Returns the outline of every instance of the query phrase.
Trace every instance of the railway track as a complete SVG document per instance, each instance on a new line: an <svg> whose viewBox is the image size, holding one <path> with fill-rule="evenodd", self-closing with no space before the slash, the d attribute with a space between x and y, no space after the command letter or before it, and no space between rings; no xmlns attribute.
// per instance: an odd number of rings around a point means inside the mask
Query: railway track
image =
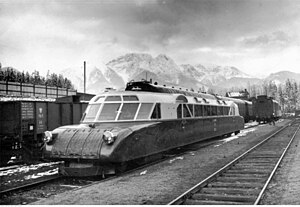
<svg viewBox="0 0 300 207"><path fill-rule="evenodd" d="M57 174L56 175L48 176L44 178L34 181L33 181L29 183L21 184L21 185L10 188L3 190L0 191L0 196L5 195L3 194L11 193L16 191L30 188L44 183L56 180L62 177Z"/></svg>
<svg viewBox="0 0 300 207"><path fill-rule="evenodd" d="M235 205L255 205L259 203L267 187L294 138L298 132L300 127L300 122L299 120L282 128L268 137L228 164L220 169L169 203L168 205Z"/></svg>

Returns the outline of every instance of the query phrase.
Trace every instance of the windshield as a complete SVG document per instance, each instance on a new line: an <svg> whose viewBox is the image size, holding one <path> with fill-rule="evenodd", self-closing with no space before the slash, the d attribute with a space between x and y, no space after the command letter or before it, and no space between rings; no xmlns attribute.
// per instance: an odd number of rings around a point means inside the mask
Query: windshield
<svg viewBox="0 0 300 207"><path fill-rule="evenodd" d="M122 108L120 112L120 116L119 116L118 120L133 120L135 116L139 103L124 103Z"/></svg>
<svg viewBox="0 0 300 207"><path fill-rule="evenodd" d="M99 121L106 120L115 120L116 116L117 116L119 107L120 107L121 103L107 103L109 104L104 104L104 105L98 118Z"/></svg>
<svg viewBox="0 0 300 207"><path fill-rule="evenodd" d="M97 104L89 105L86 111L86 113L84 117L83 122L89 122L97 120L95 121L112 121L116 120L120 121L127 120L134 120L134 119L138 120L149 119L153 109L153 103L105 103L103 104ZM101 113L98 113L99 109ZM97 118L97 112L99 115Z"/></svg>
<svg viewBox="0 0 300 207"><path fill-rule="evenodd" d="M84 121L92 121L94 120L101 105L102 104L95 104L93 105L88 105L87 109L86 110L85 116L84 117Z"/></svg>

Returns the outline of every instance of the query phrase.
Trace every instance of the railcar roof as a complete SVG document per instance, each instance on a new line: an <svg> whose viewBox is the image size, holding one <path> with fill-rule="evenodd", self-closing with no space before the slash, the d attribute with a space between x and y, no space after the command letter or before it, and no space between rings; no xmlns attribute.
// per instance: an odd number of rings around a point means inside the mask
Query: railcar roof
<svg viewBox="0 0 300 207"><path fill-rule="evenodd" d="M97 98L105 96L105 97L110 96L134 96L138 97L139 102L170 102L175 101L177 96L181 94L167 94L148 92L143 92L125 91L110 91L98 95L93 98L90 102L91 103L95 102L95 99L98 103Z"/></svg>
<svg viewBox="0 0 300 207"><path fill-rule="evenodd" d="M241 99L239 99L228 97L220 97L221 99L229 101L234 101L236 103L244 104L245 103L252 104L252 102L250 101L245 100Z"/></svg>
<svg viewBox="0 0 300 207"><path fill-rule="evenodd" d="M95 96L90 102L90 104L104 102L104 98L102 99L99 97L118 96L135 96L138 98L138 102L167 103L185 102L190 103L197 103L213 105L226 105L232 102L230 101L225 101L218 99L214 96L212 95L204 94L204 95L199 93L199 97L191 96L186 96L182 94L174 93L161 93L157 92L137 91L110 91Z"/></svg>

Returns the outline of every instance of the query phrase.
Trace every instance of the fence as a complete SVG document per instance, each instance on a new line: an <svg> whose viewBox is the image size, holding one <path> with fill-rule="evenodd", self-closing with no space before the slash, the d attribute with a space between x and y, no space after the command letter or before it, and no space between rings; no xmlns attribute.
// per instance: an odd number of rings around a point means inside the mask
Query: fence
<svg viewBox="0 0 300 207"><path fill-rule="evenodd" d="M78 91L64 88L46 86L42 85L27 84L27 83L12 82L0 81L0 95L19 96L28 97L32 96L37 97L41 97L56 98L66 96L76 95Z"/></svg>

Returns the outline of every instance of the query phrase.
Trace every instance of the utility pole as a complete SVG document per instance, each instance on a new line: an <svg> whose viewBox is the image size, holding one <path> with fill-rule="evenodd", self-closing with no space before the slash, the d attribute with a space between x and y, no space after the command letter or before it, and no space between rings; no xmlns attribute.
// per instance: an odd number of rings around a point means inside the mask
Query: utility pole
<svg viewBox="0 0 300 207"><path fill-rule="evenodd" d="M84 61L84 95L86 92L86 61Z"/></svg>

